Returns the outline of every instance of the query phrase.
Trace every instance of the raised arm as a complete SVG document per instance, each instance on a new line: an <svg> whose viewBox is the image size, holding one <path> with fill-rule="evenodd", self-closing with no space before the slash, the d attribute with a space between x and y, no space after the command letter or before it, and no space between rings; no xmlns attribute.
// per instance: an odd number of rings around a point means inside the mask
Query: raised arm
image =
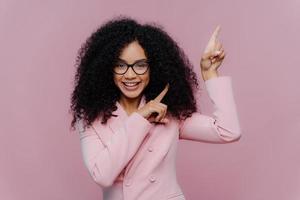
<svg viewBox="0 0 300 200"><path fill-rule="evenodd" d="M197 112L193 113L191 117L187 119L180 124L180 139L208 142L211 143L226 143L236 141L240 139L241 135L241 131L233 93L232 84L232 80L230 76L217 76L209 79L205 81L205 85L210 99L214 106L213 117L201 114Z"/></svg>
<svg viewBox="0 0 300 200"><path fill-rule="evenodd" d="M150 122L139 114L134 112L124 121L124 125L120 127L117 131L105 132L98 132L92 127L83 130L82 121L77 121L77 130L80 136L80 141L82 154L85 166L86 166L91 176L96 183L103 187L107 187L113 184L114 181L123 169L128 163L137 151L143 140L152 126Z"/></svg>

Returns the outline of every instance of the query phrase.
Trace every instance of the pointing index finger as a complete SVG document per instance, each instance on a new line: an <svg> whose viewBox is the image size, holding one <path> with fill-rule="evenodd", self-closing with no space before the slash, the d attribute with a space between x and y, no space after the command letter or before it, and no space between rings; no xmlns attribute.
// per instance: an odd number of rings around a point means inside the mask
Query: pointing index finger
<svg viewBox="0 0 300 200"><path fill-rule="evenodd" d="M218 25L214 31L212 37L213 39L217 39L218 36L220 31L220 25Z"/></svg>
<svg viewBox="0 0 300 200"><path fill-rule="evenodd" d="M214 49L217 42L217 38L219 34L221 28L220 25L218 25L212 34L204 51L204 53L207 53L213 50Z"/></svg>
<svg viewBox="0 0 300 200"><path fill-rule="evenodd" d="M209 41L209 43L214 43L212 42L216 41L217 38L219 34L221 28L219 24L214 31Z"/></svg>
<svg viewBox="0 0 300 200"><path fill-rule="evenodd" d="M154 100L155 101L160 102L163 98L167 92L169 88L169 83L167 83L167 84L163 90Z"/></svg>

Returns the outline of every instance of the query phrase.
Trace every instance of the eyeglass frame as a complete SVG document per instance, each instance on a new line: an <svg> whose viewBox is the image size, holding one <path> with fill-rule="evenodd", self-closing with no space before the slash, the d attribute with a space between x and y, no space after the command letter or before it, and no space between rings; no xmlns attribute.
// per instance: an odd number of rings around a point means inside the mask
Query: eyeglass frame
<svg viewBox="0 0 300 200"><path fill-rule="evenodd" d="M123 65L124 64L125 64L127 68L124 73L116 73L113 68L113 73L120 75L123 75L127 73L125 72L127 72L129 68L133 68L131 69L138 75L142 75L146 73L148 71L149 67L149 61L145 59L138 60L133 63L134 64L129 64L124 61L125 60L119 59L118 63L119 62L121 61ZM133 67L134 65L140 62L142 62L142 61L146 62L148 64L147 67L146 71L144 73L140 74L136 73L136 72Z"/></svg>

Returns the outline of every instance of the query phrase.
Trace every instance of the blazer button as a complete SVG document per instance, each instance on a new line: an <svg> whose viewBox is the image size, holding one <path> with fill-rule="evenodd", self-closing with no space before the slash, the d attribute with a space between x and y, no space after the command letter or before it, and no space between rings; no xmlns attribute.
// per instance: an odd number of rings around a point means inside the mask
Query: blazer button
<svg viewBox="0 0 300 200"><path fill-rule="evenodd" d="M156 180L155 176L152 176L148 179L152 182L155 182Z"/></svg>
<svg viewBox="0 0 300 200"><path fill-rule="evenodd" d="M129 179L125 180L125 184L126 186L130 186L131 185L131 181L132 180Z"/></svg>
<svg viewBox="0 0 300 200"><path fill-rule="evenodd" d="M148 147L148 151L151 152L153 151L153 148L152 147Z"/></svg>

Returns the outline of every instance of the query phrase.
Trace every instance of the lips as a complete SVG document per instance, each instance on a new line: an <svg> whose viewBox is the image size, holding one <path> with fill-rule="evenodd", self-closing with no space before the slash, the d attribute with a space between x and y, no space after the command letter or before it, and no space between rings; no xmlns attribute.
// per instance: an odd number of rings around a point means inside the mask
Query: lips
<svg viewBox="0 0 300 200"><path fill-rule="evenodd" d="M121 82L123 83L123 87L127 90L129 91L133 91L139 88L139 86L140 82Z"/></svg>
<svg viewBox="0 0 300 200"><path fill-rule="evenodd" d="M139 84L141 82L123 82L124 85L129 87L133 87Z"/></svg>

